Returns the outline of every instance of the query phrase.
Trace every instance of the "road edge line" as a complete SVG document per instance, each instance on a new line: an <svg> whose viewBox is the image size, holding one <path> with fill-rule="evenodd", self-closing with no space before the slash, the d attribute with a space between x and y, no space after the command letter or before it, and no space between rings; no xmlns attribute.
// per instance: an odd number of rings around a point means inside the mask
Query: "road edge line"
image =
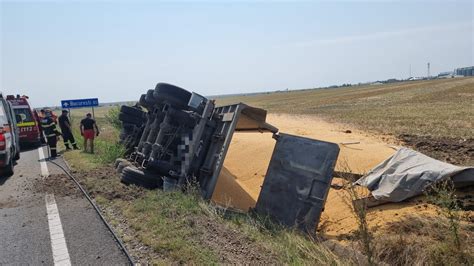
<svg viewBox="0 0 474 266"><path fill-rule="evenodd" d="M50 235L51 245L53 256L54 265L71 265L69 254L67 247L66 240L64 236L63 228L61 222L57 205L53 194L46 194L45 197L46 206L48 222Z"/></svg>

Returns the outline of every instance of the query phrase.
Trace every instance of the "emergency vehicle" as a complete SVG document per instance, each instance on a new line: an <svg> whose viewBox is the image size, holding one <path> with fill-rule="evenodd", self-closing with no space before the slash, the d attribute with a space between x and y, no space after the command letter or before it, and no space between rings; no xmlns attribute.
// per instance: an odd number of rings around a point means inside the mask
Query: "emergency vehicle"
<svg viewBox="0 0 474 266"><path fill-rule="evenodd" d="M17 95L16 97L12 95L8 95L7 99L11 104L17 118L17 125L19 129L20 143L23 144L41 144L41 134L38 113L31 106L29 102L29 98L26 96L21 96Z"/></svg>
<svg viewBox="0 0 474 266"><path fill-rule="evenodd" d="M0 92L0 176L9 176L13 175L15 161L20 158L19 131L16 124L16 120L12 106L9 102L4 99L2 94Z"/></svg>

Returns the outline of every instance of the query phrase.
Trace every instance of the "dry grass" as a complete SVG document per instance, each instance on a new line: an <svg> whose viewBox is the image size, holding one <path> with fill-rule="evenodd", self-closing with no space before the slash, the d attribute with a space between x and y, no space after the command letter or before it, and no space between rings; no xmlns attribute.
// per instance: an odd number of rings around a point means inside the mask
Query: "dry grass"
<svg viewBox="0 0 474 266"><path fill-rule="evenodd" d="M244 102L256 107L261 107L273 113L306 114L314 114L345 123L351 124L364 130L375 131L385 134L403 134L426 135L438 137L471 138L474 134L474 78L453 79L407 82L384 85L373 85L357 86L333 89L321 89L268 93L245 96L237 96L218 98L218 104L222 105L239 102Z"/></svg>
<svg viewBox="0 0 474 266"><path fill-rule="evenodd" d="M471 224L465 222L460 225L461 248L457 248L452 243L449 232L449 221L441 216L437 217L425 217L413 214L400 221L389 224L390 232L379 233L374 239L374 248L375 256L378 260L386 262L392 265L472 265L474 262L473 258L474 248L473 232L474 228Z"/></svg>

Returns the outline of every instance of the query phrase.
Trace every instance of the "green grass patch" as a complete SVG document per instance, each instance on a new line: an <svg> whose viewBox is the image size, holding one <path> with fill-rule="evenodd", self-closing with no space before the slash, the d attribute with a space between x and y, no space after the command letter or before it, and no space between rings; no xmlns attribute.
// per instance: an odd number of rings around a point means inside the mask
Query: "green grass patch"
<svg viewBox="0 0 474 266"><path fill-rule="evenodd" d="M87 154L81 151L76 150L78 151L69 151L64 153L64 156L66 160L73 169L78 170L85 171L89 171L93 170L97 168L101 165L96 159L95 155L91 154ZM60 144L61 149L64 149L64 145Z"/></svg>
<svg viewBox="0 0 474 266"><path fill-rule="evenodd" d="M137 199L130 204L124 204L124 215L129 218L132 226L135 230L139 232L139 237L142 242L151 247L157 252L165 256L169 262L187 263L196 264L213 264L218 262L218 256L208 247L201 245L198 240L200 232L193 228L193 217L202 215L202 210L198 204L199 200L192 196L177 192L166 193L161 191L151 191L146 193L144 197Z"/></svg>
<svg viewBox="0 0 474 266"><path fill-rule="evenodd" d="M119 106L114 106L109 109L105 115L105 118L112 127L118 130L120 130L122 126L122 122L119 120L120 108Z"/></svg>
<svg viewBox="0 0 474 266"><path fill-rule="evenodd" d="M125 149L122 145L118 143L118 139L120 129L117 125L117 121L115 121L114 117L118 118L118 107L103 107L96 109L96 121L100 131L100 135L94 139L94 150L95 154L84 153L84 142L79 130L80 121L85 113L91 111L87 109L72 110L71 115L71 121L74 135L77 143L82 150L80 151L73 151L65 153L65 157L76 170L91 170L106 164L113 163L115 159L123 157ZM63 151L65 148L62 141L60 143L60 147Z"/></svg>
<svg viewBox="0 0 474 266"><path fill-rule="evenodd" d="M112 163L116 160L114 159L120 158L124 156L125 150L124 146L118 143L119 142L114 143L108 142L110 141L102 140L99 139L95 141L95 149L96 155L94 158L98 163L105 164Z"/></svg>

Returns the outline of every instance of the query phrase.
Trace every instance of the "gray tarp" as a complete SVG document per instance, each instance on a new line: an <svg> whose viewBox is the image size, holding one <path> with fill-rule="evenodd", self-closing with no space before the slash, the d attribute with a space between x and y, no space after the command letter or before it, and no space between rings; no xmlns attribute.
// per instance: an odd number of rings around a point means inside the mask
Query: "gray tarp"
<svg viewBox="0 0 474 266"><path fill-rule="evenodd" d="M375 199L387 202L399 202L411 197L422 194L427 187L434 182L450 178L452 178L456 186L474 185L474 167L461 167L439 161L408 148L400 148L396 153L370 171L367 175L359 179L355 183L368 188Z"/></svg>

